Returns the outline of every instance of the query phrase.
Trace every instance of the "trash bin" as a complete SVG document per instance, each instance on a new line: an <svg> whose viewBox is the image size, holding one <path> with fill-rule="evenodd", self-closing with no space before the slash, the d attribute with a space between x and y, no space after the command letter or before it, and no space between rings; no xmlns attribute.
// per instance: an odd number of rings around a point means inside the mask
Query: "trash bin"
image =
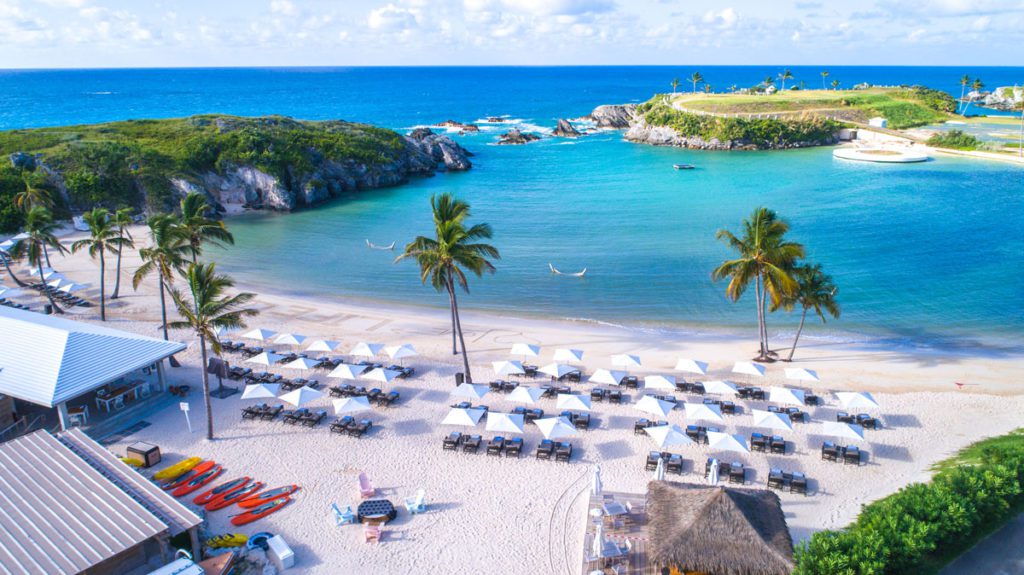
<svg viewBox="0 0 1024 575"><path fill-rule="evenodd" d="M268 547L267 554L279 573L295 565L295 554L280 535L276 535L267 540Z"/></svg>
<svg viewBox="0 0 1024 575"><path fill-rule="evenodd" d="M157 464L162 459L159 447L150 443L142 442L137 442L130 445L126 448L126 456L129 458L137 459L143 462L143 467L147 468Z"/></svg>
<svg viewBox="0 0 1024 575"><path fill-rule="evenodd" d="M53 313L53 306L50 304L46 304L43 306L44 310L44 314L48 315L52 315Z"/></svg>
<svg viewBox="0 0 1024 575"><path fill-rule="evenodd" d="M456 385L460 385L464 383L465 381L465 374L462 372L457 372L455 375L455 379Z"/></svg>

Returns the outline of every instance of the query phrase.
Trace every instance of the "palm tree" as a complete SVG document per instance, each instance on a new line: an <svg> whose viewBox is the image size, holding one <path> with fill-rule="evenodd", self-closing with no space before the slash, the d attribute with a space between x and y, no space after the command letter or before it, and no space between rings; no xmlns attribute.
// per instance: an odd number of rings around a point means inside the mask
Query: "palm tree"
<svg viewBox="0 0 1024 575"><path fill-rule="evenodd" d="M966 74L960 78L961 90L961 95L960 99L958 103L958 112L963 107L964 103L964 99L966 87L971 83L971 79L969 75Z"/></svg>
<svg viewBox="0 0 1024 575"><path fill-rule="evenodd" d="M829 71L825 70L824 70L820 72L820 74L822 78L822 82L823 90L826 90L826 78L830 75Z"/></svg>
<svg viewBox="0 0 1024 575"><path fill-rule="evenodd" d="M737 85L733 84L734 85L730 85L729 90L730 93L734 93L738 90Z"/></svg>
<svg viewBox="0 0 1024 575"><path fill-rule="evenodd" d="M675 95L680 84L680 80L678 78L674 78L671 82L670 84L672 88L672 94Z"/></svg>
<svg viewBox="0 0 1024 575"><path fill-rule="evenodd" d="M971 86L972 92L979 92L985 86L980 78L976 78L972 81ZM966 115L968 111L971 101L969 100L964 103L964 107L962 115Z"/></svg>
<svg viewBox="0 0 1024 575"><path fill-rule="evenodd" d="M763 84L764 88L767 93L768 88L774 84L774 79L772 76L768 76L764 79Z"/></svg>
<svg viewBox="0 0 1024 575"><path fill-rule="evenodd" d="M766 361L770 357L765 316L766 297L771 296L772 306L780 305L783 299L797 290L797 282L789 275L795 261L804 255L803 245L785 240L790 225L778 218L776 212L760 206L743 223L743 234L739 237L724 229L718 230L716 237L738 252L738 258L725 261L712 272L712 281L729 278L726 294L733 301L738 301L752 281L755 288L760 343L759 360Z"/></svg>
<svg viewBox="0 0 1024 575"><path fill-rule="evenodd" d="M831 82L831 86L834 91L838 89L840 85L840 81L838 80L834 80Z"/></svg>
<svg viewBox="0 0 1024 575"><path fill-rule="evenodd" d="M62 245L54 234L60 226L54 222L51 213L44 207L38 206L30 209L26 215L25 232L29 236L19 241L11 248L12 255L17 258L26 257L30 265L35 266L40 280L44 287L43 291L46 295L55 313L62 314L63 310L56 304L49 290L45 289L46 283L43 277L43 264L45 257L44 252L46 247L50 247L60 253L66 253L67 249Z"/></svg>
<svg viewBox="0 0 1024 575"><path fill-rule="evenodd" d="M33 207L39 207L52 208L53 204L53 199L48 190L41 188L32 185L28 178L24 179L25 188L14 196L14 202L16 207L26 212Z"/></svg>
<svg viewBox="0 0 1024 575"><path fill-rule="evenodd" d="M793 75L790 69L786 69L778 75L781 81L781 90L784 91L785 89L785 84L787 80L793 79Z"/></svg>
<svg viewBox="0 0 1024 575"><path fill-rule="evenodd" d="M119 291L121 276L121 267L123 250L127 248L135 248L134 240L127 228L132 224L132 208L122 208L115 211L110 217L110 224L117 228L119 236L122 240L122 244L117 251L117 258L115 284L111 299L117 299L119 296Z"/></svg>
<svg viewBox="0 0 1024 575"><path fill-rule="evenodd" d="M713 88L711 84L705 83L703 87L704 89L705 94L709 94L712 92Z"/></svg>
<svg viewBox="0 0 1024 575"><path fill-rule="evenodd" d="M197 263L197 257L202 251L202 245L207 242L216 245L233 245L234 241L233 237L222 221L210 218L205 215L211 209L204 195L198 192L190 192L180 203L181 212L178 224L179 232L187 241L190 247L192 263Z"/></svg>
<svg viewBox="0 0 1024 575"><path fill-rule="evenodd" d="M838 289L831 277L823 272L821 264L807 264L796 267L792 272L798 285L796 292L782 301L781 306L790 311L798 305L802 307L801 319L789 354L785 361L791 361L801 334L808 311L813 310L824 324L826 321L825 312L835 319L840 318L841 310L839 302L835 299Z"/></svg>
<svg viewBox="0 0 1024 575"><path fill-rule="evenodd" d="M183 274L185 261L191 250L190 246L178 233L176 226L177 218L169 214L157 214L146 220L150 231L150 247L139 249L139 255L143 263L134 273L132 282L133 288L137 290L142 281L152 273L156 272L159 285L164 340L168 339L166 302L165 293L171 289L176 271Z"/></svg>
<svg viewBox="0 0 1024 575"><path fill-rule="evenodd" d="M464 270L468 270L480 278L485 271L493 273L495 269L489 258L500 259L499 251L491 245L480 241L492 238L492 230L489 224L483 223L466 227L466 220L470 215L470 206L466 201L455 199L449 192L438 196L431 196L431 204L435 229L435 238L419 236L409 243L395 261L413 258L420 265L422 283L426 284L428 280L437 291L446 290L449 296L453 327L453 353L456 353L454 332L457 332L462 354L467 382L472 382L471 374L457 302L456 283L469 294L467 277Z"/></svg>
<svg viewBox="0 0 1024 575"><path fill-rule="evenodd" d="M699 71L694 71L688 79L692 83L693 89L693 93L696 93L696 88L697 84L704 82L704 78Z"/></svg>
<svg viewBox="0 0 1024 575"><path fill-rule="evenodd" d="M83 221L88 225L90 232L90 237L75 241L72 245L72 252L76 253L82 249L88 249L90 257L99 259L100 267L100 315L101 321L105 321L105 254L109 251L120 251L124 246L125 238L121 237L118 230L112 223L109 212L104 208L96 208L83 214Z"/></svg>
<svg viewBox="0 0 1024 575"><path fill-rule="evenodd" d="M207 341L214 353L219 355L221 351L220 344L216 334L219 329L233 330L245 327L243 318L258 315L258 310L243 307L255 298L255 293L240 293L231 297L224 293L235 284L229 276L217 274L213 263L203 264L191 263L188 268L185 275L189 290L187 294L175 289L171 290L172 299L183 321L171 322L170 327L174 329L191 329L199 339L202 360L201 369L204 399L207 423L207 440L213 440L213 420L209 385Z"/></svg>

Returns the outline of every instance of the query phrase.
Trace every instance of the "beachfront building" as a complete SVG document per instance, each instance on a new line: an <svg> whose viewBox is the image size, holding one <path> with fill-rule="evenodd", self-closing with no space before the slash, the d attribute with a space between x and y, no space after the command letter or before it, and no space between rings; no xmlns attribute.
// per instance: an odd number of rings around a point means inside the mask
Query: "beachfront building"
<svg viewBox="0 0 1024 575"><path fill-rule="evenodd" d="M80 428L54 435L46 431L36 431L0 445L0 554L0 571L14 575L98 575L146 572L152 567L165 564L174 556L169 539L186 532L193 552L199 552L197 529L202 519L90 438Z"/></svg>
<svg viewBox="0 0 1024 575"><path fill-rule="evenodd" d="M165 390L162 360L185 349L186 345L67 319L0 306L0 421L8 424L0 428L0 442L38 428L68 429L75 426L87 426L116 419L136 406L143 405Z"/></svg>

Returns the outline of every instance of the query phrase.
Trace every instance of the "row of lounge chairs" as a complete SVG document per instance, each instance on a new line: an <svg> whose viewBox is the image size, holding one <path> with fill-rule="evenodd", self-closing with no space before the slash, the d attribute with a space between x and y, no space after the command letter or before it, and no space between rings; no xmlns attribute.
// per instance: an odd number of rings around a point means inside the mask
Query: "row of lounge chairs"
<svg viewBox="0 0 1024 575"><path fill-rule="evenodd" d="M300 425L308 427L314 427L320 423L327 415L326 410L311 411L307 408L299 408L294 410L284 411L282 418L282 423L290 425Z"/></svg>
<svg viewBox="0 0 1024 575"><path fill-rule="evenodd" d="M283 405L271 406L265 403L252 406L248 406L242 409L242 419L258 419L266 421L274 420L284 409Z"/></svg>
<svg viewBox="0 0 1024 575"><path fill-rule="evenodd" d="M845 464L855 464L859 466L862 460L860 448L852 445L844 446L839 446L830 441L825 441L821 448L821 456L822 460L838 462L841 461Z"/></svg>
<svg viewBox="0 0 1024 575"><path fill-rule="evenodd" d="M729 484L745 484L746 470L743 464L739 462L734 462L728 463L723 461L719 461L713 458L708 458L705 467L705 477L709 477L714 466L717 462L719 477L728 477Z"/></svg>
<svg viewBox="0 0 1024 575"><path fill-rule="evenodd" d="M373 425L371 420L367 419L362 419L357 421L351 416L343 416L331 423L329 430L332 433L354 437L362 437Z"/></svg>
<svg viewBox="0 0 1024 575"><path fill-rule="evenodd" d="M851 415L846 412L841 411L837 413L836 418L837 422L862 425L861 426L866 429L877 429L881 427L880 421L876 418L864 413L855 415Z"/></svg>
<svg viewBox="0 0 1024 575"><path fill-rule="evenodd" d="M771 405L767 407L767 411L788 416L789 420L792 422L802 423L807 421L809 417L809 413L802 411L796 407L787 407L785 408Z"/></svg>
<svg viewBox="0 0 1024 575"><path fill-rule="evenodd" d="M47 294L58 303L67 306L90 307L91 303L84 299L70 294L48 285L36 283L38 284L31 284L29 287L45 295Z"/></svg>
<svg viewBox="0 0 1024 575"><path fill-rule="evenodd" d="M28 311L30 310L29 306L22 304L16 302L5 298L0 298L0 305L17 309Z"/></svg>
<svg viewBox="0 0 1024 575"><path fill-rule="evenodd" d="M596 388L591 390L590 397L593 402L601 402L606 400L610 403L621 404L623 397L621 390L606 390L602 388Z"/></svg>
<svg viewBox="0 0 1024 575"><path fill-rule="evenodd" d="M683 473L684 460L681 455L667 452L649 451L645 465L645 469L649 471L657 469L659 460L664 460L666 472L679 474Z"/></svg>
<svg viewBox="0 0 1024 575"><path fill-rule="evenodd" d="M380 388L373 388L369 390L362 386L358 387L348 384L341 386L334 386L329 389L329 394L333 397L358 397L365 396L369 402L375 404L380 407L390 406L399 400L401 394L396 391L392 391L385 393Z"/></svg>
<svg viewBox="0 0 1024 575"><path fill-rule="evenodd" d="M472 434L463 434L459 432L452 432L443 440L443 450L450 451L460 451L468 453L477 453L483 444L483 440L480 435ZM495 436L486 443L486 454L492 456L520 457L523 446L523 438L515 438L507 439L502 436Z"/></svg>
<svg viewBox="0 0 1024 575"><path fill-rule="evenodd" d="M782 491L787 488L792 493L797 493L807 495L807 478L802 472L785 472L777 468L770 469L767 481L767 488Z"/></svg>
<svg viewBox="0 0 1024 575"><path fill-rule="evenodd" d="M537 448L534 456L538 459L549 460L553 458L557 461L564 462L569 462L571 458L573 447L571 443L567 442L557 442L547 439L543 439L540 443Z"/></svg>
<svg viewBox="0 0 1024 575"><path fill-rule="evenodd" d="M736 414L736 406L734 402L729 400L721 400L709 398L703 398L703 404L708 405L715 405L719 407L723 415L731 415Z"/></svg>
<svg viewBox="0 0 1024 575"><path fill-rule="evenodd" d="M767 436L755 431L750 437L750 447L751 451L764 452L770 452L774 454L786 454L786 441L782 436L776 435Z"/></svg>

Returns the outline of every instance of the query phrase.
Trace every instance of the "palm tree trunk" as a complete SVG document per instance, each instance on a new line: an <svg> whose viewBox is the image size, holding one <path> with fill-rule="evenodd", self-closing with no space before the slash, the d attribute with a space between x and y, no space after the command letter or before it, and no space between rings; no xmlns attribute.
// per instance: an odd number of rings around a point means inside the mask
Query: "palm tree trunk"
<svg viewBox="0 0 1024 575"><path fill-rule="evenodd" d="M963 102L966 86L965 84L962 84L961 95L960 99L958 103L958 113L963 106L964 102Z"/></svg>
<svg viewBox="0 0 1024 575"><path fill-rule="evenodd" d="M765 359L769 358L771 353L768 336L767 323L766 301L768 289L765 285L760 294L761 300L759 307L761 311L762 319L762 334L764 349Z"/></svg>
<svg viewBox="0 0 1024 575"><path fill-rule="evenodd" d="M121 275L121 271L122 255L124 247L120 246L117 251L116 271L115 286L112 294L111 299L117 299L119 296L119 291ZM123 239L123 234L120 238Z"/></svg>
<svg viewBox="0 0 1024 575"><path fill-rule="evenodd" d="M101 301L101 321L106 321L105 312L105 265L104 250L101 248L99 252L100 260L100 279Z"/></svg>
<svg viewBox="0 0 1024 575"><path fill-rule="evenodd" d="M759 335L759 357L764 358L765 356L765 346L763 324L764 326L763 309L761 303L761 277L758 273L755 284L755 297L757 304L758 333Z"/></svg>
<svg viewBox="0 0 1024 575"><path fill-rule="evenodd" d="M464 370L466 377L466 383L472 383L472 379L466 346L465 347L464 337L461 326L461 321L459 315L457 303L457 298L452 280L449 280L451 299L455 317L456 325L464 363Z"/></svg>
<svg viewBox="0 0 1024 575"><path fill-rule="evenodd" d="M209 376L206 369L207 359L207 352L205 336L200 335L200 342L202 362L201 367L203 390L204 403L206 412L207 428L207 440L214 440L213 427L213 422L211 398L209 386Z"/></svg>
<svg viewBox="0 0 1024 575"><path fill-rule="evenodd" d="M165 298L165 283L161 275L159 279L159 290L161 309L161 314L162 320L161 325L163 333L163 337L165 341L169 340L167 324L167 314Z"/></svg>
<svg viewBox="0 0 1024 575"><path fill-rule="evenodd" d="M805 307L802 312L801 319L793 343L792 347L786 360L787 362L791 362L799 339L803 328L807 312L807 308Z"/></svg>
<svg viewBox="0 0 1024 575"><path fill-rule="evenodd" d="M457 356L458 352L456 341L457 333L454 298L452 287L450 282L446 282L446 287L449 295L450 303L450 310L452 330L452 354Z"/></svg>
<svg viewBox="0 0 1024 575"><path fill-rule="evenodd" d="M15 275L10 266L11 258L7 256L0 255L0 259L2 259L6 270L8 275L14 280L15 284L19 287L26 287L26 284Z"/></svg>
<svg viewBox="0 0 1024 575"><path fill-rule="evenodd" d="M37 266L39 274L40 280L42 282L43 290L54 312L58 314L64 314L63 310L57 305L53 298L43 277L43 272L42 259L37 260Z"/></svg>
<svg viewBox="0 0 1024 575"><path fill-rule="evenodd" d="M52 268L48 254L48 250L46 244L44 243L42 247L46 263L46 266Z"/></svg>

